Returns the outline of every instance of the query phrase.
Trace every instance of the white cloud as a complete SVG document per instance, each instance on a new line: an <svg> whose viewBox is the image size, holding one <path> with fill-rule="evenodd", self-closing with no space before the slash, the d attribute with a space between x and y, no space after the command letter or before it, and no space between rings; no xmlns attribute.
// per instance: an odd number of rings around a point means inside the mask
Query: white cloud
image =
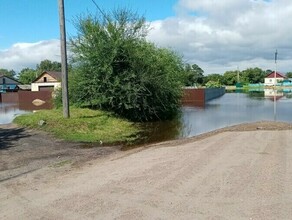
<svg viewBox="0 0 292 220"><path fill-rule="evenodd" d="M152 28L149 34L148 39L160 46L172 48L182 54L187 63L195 63L204 69L206 74L211 73L223 73L228 70L235 70L237 66L241 69L258 66L264 69L274 69L274 52L278 48L278 69L283 72L292 71L292 22L290 22L292 13L292 0L179 0L173 9L176 11L176 16L155 21L150 24ZM59 40L49 40L33 43L18 43L5 50L0 50L0 68L14 69L18 71L26 67L30 67L34 68L41 60L48 59L54 61L60 61L60 55Z"/></svg>
<svg viewBox="0 0 292 220"><path fill-rule="evenodd" d="M259 66L264 69L274 69L274 53L277 48L279 55L278 65L281 72L292 71L291 60L292 62L292 23L290 22L292 11L292 2L287 0L273 0L269 1L259 0L222 0L218 1L214 0L179 0L175 7L177 16L153 22L149 37L149 40L154 41L158 46L170 47L183 54L187 62L192 63L196 63L202 67L206 73L223 73L227 70L234 69L238 66L242 69Z"/></svg>
<svg viewBox="0 0 292 220"><path fill-rule="evenodd" d="M60 41L55 39L51 40L41 41L34 43L18 43L14 44L9 48L5 50L0 50L0 68L12 69L18 72L22 69L27 67L34 68L43 60L48 59L52 61L56 61L60 62Z"/></svg>

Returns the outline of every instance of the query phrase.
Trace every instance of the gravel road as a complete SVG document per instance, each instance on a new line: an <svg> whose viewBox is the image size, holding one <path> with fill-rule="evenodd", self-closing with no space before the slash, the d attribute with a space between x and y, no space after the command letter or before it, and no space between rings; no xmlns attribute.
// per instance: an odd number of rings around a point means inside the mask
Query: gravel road
<svg viewBox="0 0 292 220"><path fill-rule="evenodd" d="M59 162L53 161L42 166L36 166L37 170L9 178L8 171L13 169L3 167L0 173L6 172L0 183L0 219L153 219L244 219L291 219L292 213L292 132L290 124L285 124L268 122L237 126L208 134L204 136L181 141L169 142L144 147L124 152L113 150L101 157L93 158L87 162L79 162L77 167L70 162L66 162L70 157ZM1 149L1 163L6 151L14 148ZM23 137L13 143L18 143L28 137ZM9 157L13 160L14 151ZM67 145L67 149L76 147ZM91 154L98 149L93 148ZM62 146L62 142L57 142Z"/></svg>

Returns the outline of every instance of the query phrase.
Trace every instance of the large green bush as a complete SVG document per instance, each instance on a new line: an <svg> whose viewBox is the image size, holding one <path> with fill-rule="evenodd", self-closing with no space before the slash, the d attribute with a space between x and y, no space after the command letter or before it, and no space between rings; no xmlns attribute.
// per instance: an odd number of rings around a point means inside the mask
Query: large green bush
<svg viewBox="0 0 292 220"><path fill-rule="evenodd" d="M180 57L169 49L159 48L145 40L148 28L144 19L129 11L125 10L119 10L107 15L98 17L94 16L89 16L78 19L77 25L78 33L77 37L71 40L71 49L73 53L73 65L75 69L70 86L71 102L79 104L112 111L119 115L135 121L163 120L172 118L179 111L183 76L183 63Z"/></svg>

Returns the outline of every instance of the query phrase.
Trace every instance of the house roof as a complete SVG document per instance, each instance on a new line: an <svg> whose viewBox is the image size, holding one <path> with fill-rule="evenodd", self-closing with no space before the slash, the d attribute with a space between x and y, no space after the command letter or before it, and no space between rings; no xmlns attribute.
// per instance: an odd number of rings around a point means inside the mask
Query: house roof
<svg viewBox="0 0 292 220"><path fill-rule="evenodd" d="M272 72L265 77L266 78L275 78L275 71ZM282 74L278 72L276 72L276 78L285 78L287 77Z"/></svg>
<svg viewBox="0 0 292 220"><path fill-rule="evenodd" d="M62 73L61 72L53 71L43 71L45 72L41 72L43 73L35 79L34 82L40 79L44 74L48 74L58 81L61 81L62 75Z"/></svg>
<svg viewBox="0 0 292 220"><path fill-rule="evenodd" d="M18 85L18 87L22 90L31 90L31 85Z"/></svg>
<svg viewBox="0 0 292 220"><path fill-rule="evenodd" d="M10 77L5 75L2 73L0 73L0 78L4 77L14 81L18 84L22 84L21 83L13 78Z"/></svg>

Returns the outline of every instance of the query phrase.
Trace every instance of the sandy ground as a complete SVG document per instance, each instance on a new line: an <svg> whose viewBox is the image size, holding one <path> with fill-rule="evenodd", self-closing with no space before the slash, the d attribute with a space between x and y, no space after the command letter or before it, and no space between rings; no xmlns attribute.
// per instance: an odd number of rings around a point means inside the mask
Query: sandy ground
<svg viewBox="0 0 292 220"><path fill-rule="evenodd" d="M13 127L0 127L1 140L0 159L0 219L185 219L292 219L292 135L291 124L266 122L253 123L223 129L196 137L184 140L161 143L124 152L112 147L81 149L79 145L59 141L45 134L28 131Z"/></svg>

